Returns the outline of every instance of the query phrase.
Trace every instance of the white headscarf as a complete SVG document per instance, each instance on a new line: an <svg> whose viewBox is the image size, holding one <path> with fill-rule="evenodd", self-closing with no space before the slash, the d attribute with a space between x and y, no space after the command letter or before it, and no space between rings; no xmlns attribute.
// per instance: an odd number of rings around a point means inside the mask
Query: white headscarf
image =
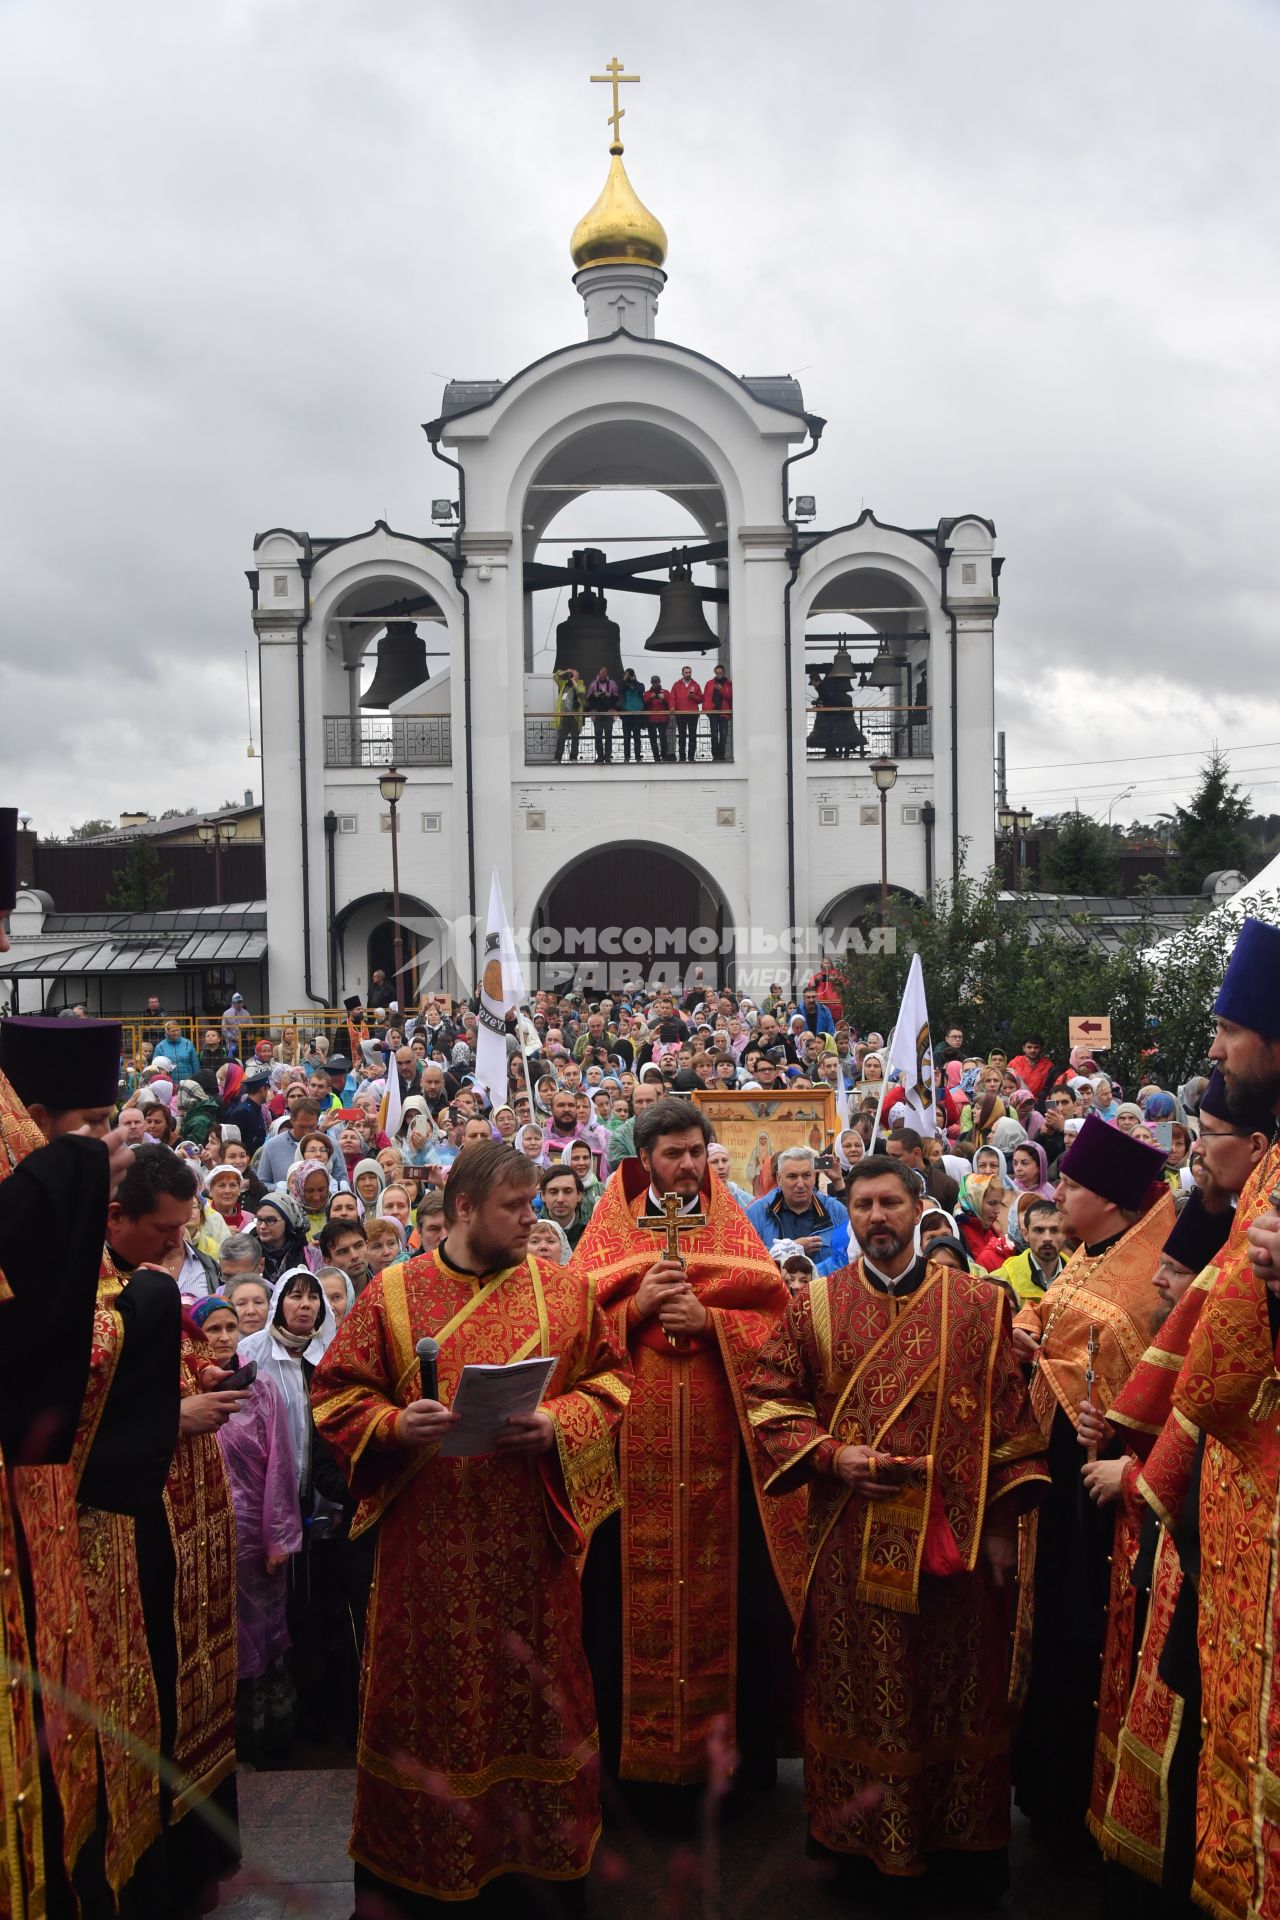
<svg viewBox="0 0 1280 1920"><path fill-rule="evenodd" d="M314 1273L306 1266L295 1266L281 1273L273 1286L267 1325L240 1342L237 1352L238 1364L256 1360L260 1376L270 1377L279 1389L285 1401L300 1491L309 1481L312 1431L307 1383L302 1364L304 1360L311 1366L317 1365L337 1331L333 1315ZM312 1339L301 1354L293 1354L272 1335L283 1292L301 1276L315 1283L320 1295L320 1312Z"/></svg>

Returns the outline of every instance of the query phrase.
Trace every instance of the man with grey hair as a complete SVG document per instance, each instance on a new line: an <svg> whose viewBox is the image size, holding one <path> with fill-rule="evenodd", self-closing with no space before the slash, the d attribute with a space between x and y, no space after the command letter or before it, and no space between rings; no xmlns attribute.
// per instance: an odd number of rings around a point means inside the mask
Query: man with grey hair
<svg viewBox="0 0 1280 1920"><path fill-rule="evenodd" d="M816 1159L808 1147L792 1146L775 1157L776 1186L752 1204L746 1216L768 1249L777 1238L796 1241L821 1275L835 1272L847 1264L849 1243L848 1214L844 1205L833 1197L820 1195L816 1189Z"/></svg>
<svg viewBox="0 0 1280 1920"><path fill-rule="evenodd" d="M226 1235L219 1246L217 1262L224 1285L229 1285L241 1279L261 1277L264 1253L256 1234L235 1232Z"/></svg>

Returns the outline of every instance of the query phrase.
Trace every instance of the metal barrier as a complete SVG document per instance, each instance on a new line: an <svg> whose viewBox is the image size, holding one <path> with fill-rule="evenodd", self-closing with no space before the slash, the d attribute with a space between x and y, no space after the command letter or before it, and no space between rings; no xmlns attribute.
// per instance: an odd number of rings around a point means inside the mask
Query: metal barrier
<svg viewBox="0 0 1280 1920"><path fill-rule="evenodd" d="M342 768L397 766L401 768L451 765L451 721L449 716L393 717L362 716L354 721L348 716L325 716L325 766Z"/></svg>
<svg viewBox="0 0 1280 1920"><path fill-rule="evenodd" d="M931 710L927 707L861 707L826 705L807 709L806 752L808 759L859 760L882 757L900 760L931 757Z"/></svg>
<svg viewBox="0 0 1280 1920"><path fill-rule="evenodd" d="M323 1034L333 1047L341 1034L344 1047L348 1019L345 1008L312 1007L281 1013L251 1013L243 1029L237 1057L249 1058L258 1040L270 1039L274 1045L285 1046L287 1059L302 1059L315 1034ZM126 1061L143 1065L155 1050L162 1052L166 1025L171 1022L178 1026L180 1036L191 1042L199 1055L208 1032L217 1032L219 1045L223 1044L222 1012L206 1015L160 1013L119 1015L124 1030L123 1053Z"/></svg>
<svg viewBox="0 0 1280 1920"><path fill-rule="evenodd" d="M860 760L886 756L900 761L932 757L931 709L924 706L905 707L824 705L805 709L806 757L810 759ZM579 724L561 722L554 713L525 713L525 765L577 764L596 765L604 758L597 745L596 719L612 720L607 757L609 764L626 764L628 746L643 765L656 763L648 716L630 715L626 718L639 721L639 740L628 742L623 732L623 716L584 715ZM712 716L704 712L696 716L693 760L700 764L733 761L733 716L724 716L724 751L713 751ZM679 739L675 715L659 728L665 762L677 762Z"/></svg>

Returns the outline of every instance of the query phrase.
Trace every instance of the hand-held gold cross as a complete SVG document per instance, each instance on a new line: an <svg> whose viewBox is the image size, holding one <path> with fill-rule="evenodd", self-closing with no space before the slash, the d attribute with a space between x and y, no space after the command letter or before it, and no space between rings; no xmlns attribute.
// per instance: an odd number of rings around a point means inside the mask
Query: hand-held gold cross
<svg viewBox="0 0 1280 1920"><path fill-rule="evenodd" d="M659 1213L641 1215L638 1224L642 1229L665 1236L664 1258L668 1261L684 1264L680 1249L680 1236L682 1232L693 1232L707 1224L708 1215L699 1210L683 1212L681 1196L669 1192L661 1197ZM681 1336L667 1333L666 1337L673 1348L679 1348Z"/></svg>

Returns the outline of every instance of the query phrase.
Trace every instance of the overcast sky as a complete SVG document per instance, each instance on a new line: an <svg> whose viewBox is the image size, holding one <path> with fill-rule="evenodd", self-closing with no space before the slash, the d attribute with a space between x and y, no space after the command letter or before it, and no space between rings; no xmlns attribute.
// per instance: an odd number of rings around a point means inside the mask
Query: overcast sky
<svg viewBox="0 0 1280 1920"><path fill-rule="evenodd" d="M1171 808L1215 736L1264 811L1280 810L1278 309L1280 9L1273 0L974 0L818 0L787 10L761 0L646 0L645 6L374 0L0 0L0 165L4 180L0 338L6 397L0 481L4 602L0 663L4 791L49 832L123 807L212 806L250 785L244 669L252 534L278 521L330 535L388 520L421 531L437 481L419 423L437 413L443 377L500 377L585 331L566 244L604 179L607 91L586 82L614 52L644 80L625 95L628 169L671 240L661 331L746 373L799 371L808 406L830 421L821 453L805 470L826 526L873 511L908 526L973 509L994 518L1005 563L996 695L1015 803L1101 812L1130 779L1141 783L1117 819Z"/></svg>

